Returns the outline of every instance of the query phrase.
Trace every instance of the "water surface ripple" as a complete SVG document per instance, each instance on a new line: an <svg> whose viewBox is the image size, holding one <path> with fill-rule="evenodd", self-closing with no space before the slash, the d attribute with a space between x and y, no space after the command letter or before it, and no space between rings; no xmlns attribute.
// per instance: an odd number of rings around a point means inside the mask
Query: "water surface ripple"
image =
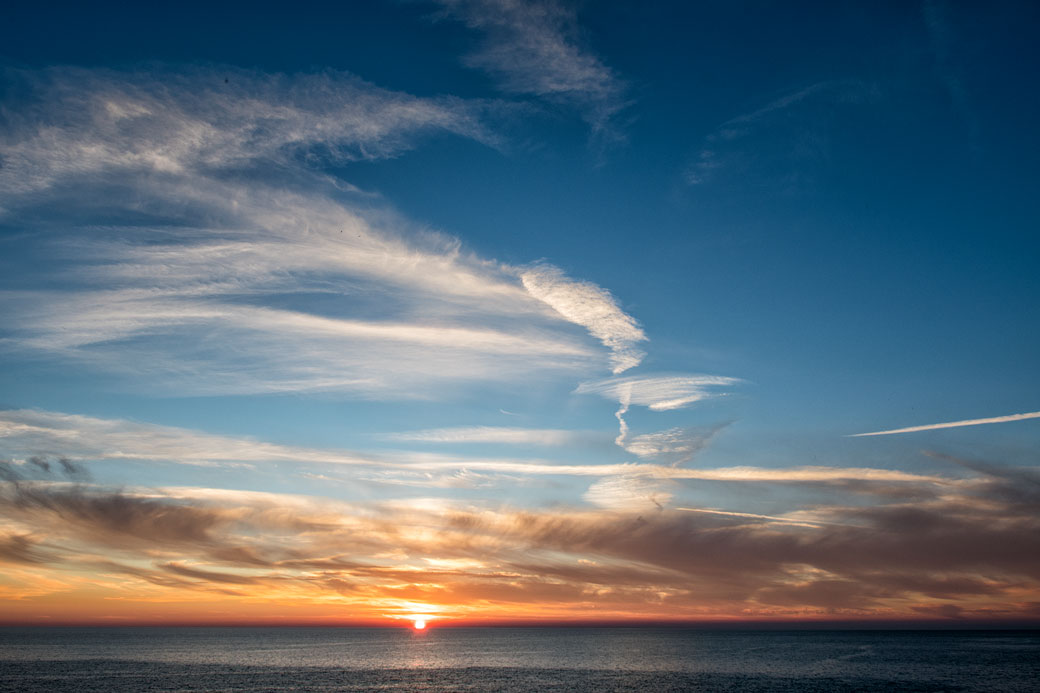
<svg viewBox="0 0 1040 693"><path fill-rule="evenodd" d="M121 691L796 691L988 691L1014 693L1040 690L1040 633L1027 631L716 631L669 628L433 628L420 632L402 629L301 628L0 628L0 691L106 692Z"/></svg>

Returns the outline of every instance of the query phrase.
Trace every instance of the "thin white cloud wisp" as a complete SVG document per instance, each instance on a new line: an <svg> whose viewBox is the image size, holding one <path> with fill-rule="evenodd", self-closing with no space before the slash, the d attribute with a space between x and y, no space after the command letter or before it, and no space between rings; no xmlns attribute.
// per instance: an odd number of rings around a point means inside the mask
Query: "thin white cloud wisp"
<svg viewBox="0 0 1040 693"><path fill-rule="evenodd" d="M1 347L111 374L134 387L176 396L283 392L341 392L371 399L434 398L477 382L500 383L593 372L601 355L564 323L581 325L608 348L614 370L636 364L643 354L633 345L646 337L603 288L570 280L549 266L524 271L465 251L458 240L412 223L326 171L328 163L392 157L431 133L448 133L492 145L497 141L484 120L484 102L447 98L425 99L386 90L341 73L276 75L215 67L145 72L59 68L11 73L33 98L8 107L9 140L0 174L0 213L11 223L43 227L26 242L46 247L52 289L0 289L0 304L9 328Z"/></svg>
<svg viewBox="0 0 1040 693"><path fill-rule="evenodd" d="M644 406L654 411L663 411L681 408L693 403L716 395L712 388L729 386L741 383L739 379L731 377L695 374L684 375L634 376L618 378L610 378L582 383L574 392L578 394L595 394L618 403Z"/></svg>
<svg viewBox="0 0 1040 693"><path fill-rule="evenodd" d="M617 374L638 365L646 354L635 345L648 339L634 318L623 312L610 292L590 282L572 280L557 268L549 265L540 265L521 273L521 279L524 287L532 296L545 303L566 319L585 328L611 350L612 371Z"/></svg>
<svg viewBox="0 0 1040 693"><path fill-rule="evenodd" d="M846 437L861 437L898 434L960 427L1009 422L1040 418L1040 412L1025 413L996 417L941 423L881 431L856 434L852 434Z"/></svg>
<svg viewBox="0 0 1040 693"><path fill-rule="evenodd" d="M453 444L460 443L486 443L554 446L570 444L582 438L581 432L562 429L535 429L511 427L469 426L421 430L397 433L386 436L390 440Z"/></svg>
<svg viewBox="0 0 1040 693"><path fill-rule="evenodd" d="M626 104L624 99L625 85L610 67L577 40L577 19L573 10L554 0L538 0L519 2L512 0L435 0L448 14L484 36L484 42L463 61L470 67L483 70L495 78L503 91L518 94L527 94L570 106L579 111L592 130L593 135L602 139L618 139L620 135L613 121Z"/></svg>

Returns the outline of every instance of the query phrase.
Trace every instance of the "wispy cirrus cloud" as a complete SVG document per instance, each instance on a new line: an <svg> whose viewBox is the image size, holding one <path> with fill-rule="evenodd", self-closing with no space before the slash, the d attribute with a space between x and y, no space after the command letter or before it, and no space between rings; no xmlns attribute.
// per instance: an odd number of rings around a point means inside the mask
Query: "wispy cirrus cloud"
<svg viewBox="0 0 1040 693"><path fill-rule="evenodd" d="M697 154L686 170L686 182L691 185L728 182L739 179L745 187L750 181L761 187L797 189L810 182L820 163L828 160L830 124L843 108L867 104L879 98L878 90L872 85L856 80L831 80L813 84L784 94L753 110L730 119L708 134Z"/></svg>
<svg viewBox="0 0 1040 693"><path fill-rule="evenodd" d="M286 461L367 465L378 464L376 459L343 451L324 451L312 448L284 446L246 438L209 434L189 429L116 419L108 419L40 410L2 410L0 414L0 451L9 456L45 455L86 459L130 459L165 460L191 464L232 461L245 462Z"/></svg>
<svg viewBox="0 0 1040 693"><path fill-rule="evenodd" d="M497 141L485 121L486 103L444 98L424 99L382 89L343 74L266 75L227 67L122 71L64 68L10 73L28 97L9 104L4 165L0 170L0 205L8 221L29 230L24 247L49 256L43 279L52 288L23 290L14 276L0 297L7 322L2 347L114 373L139 386L174 394L340 391L372 398L430 397L476 381L491 382L589 371L600 357L566 322L582 325L610 348L614 365L629 340L642 337L633 320L619 311L615 326L605 325L604 312L561 311L520 281L521 270L467 253L455 239L411 223L341 180L323 174L325 164L393 156L428 134L442 132L491 144ZM610 295L594 285L559 280L611 305Z"/></svg>
<svg viewBox="0 0 1040 693"><path fill-rule="evenodd" d="M677 465L688 461L708 446L713 438L729 424L723 424L709 428L689 427L682 428L678 427L662 431L634 436L623 445L627 451L640 457L653 459L659 462Z"/></svg>
<svg viewBox="0 0 1040 693"><path fill-rule="evenodd" d="M847 437L858 437L888 435L970 426L1009 422L1040 418L1040 412L1030 412L1026 413L980 419L966 420L917 426L857 434L853 434Z"/></svg>
<svg viewBox="0 0 1040 693"><path fill-rule="evenodd" d="M420 430L390 434L386 438L391 440L438 443L492 443L554 446L571 444L580 441L588 435L582 432L560 429L540 429L509 427L477 426L469 426Z"/></svg>
<svg viewBox="0 0 1040 693"><path fill-rule="evenodd" d="M656 510L663 510L673 497L674 481L637 474L611 476L593 483L583 495L583 499L592 504L610 510L629 512L640 512Z"/></svg>
<svg viewBox="0 0 1040 693"><path fill-rule="evenodd" d="M696 508L676 507L679 511L721 516L729 518L745 518L749 520L758 522L763 521L807 527L816 527L823 523L817 521L804 519L799 513L795 513L789 516L778 516L739 512L705 508Z"/></svg>
<svg viewBox="0 0 1040 693"><path fill-rule="evenodd" d="M566 319L584 327L611 350L612 371L617 374L638 365L646 354L635 345L648 339L634 319L619 308L614 297L606 290L592 283L570 279L557 268L544 264L531 268L520 275L525 288L531 295L547 304Z"/></svg>
<svg viewBox="0 0 1040 693"><path fill-rule="evenodd" d="M35 410L0 410L0 455L23 460L42 455L83 460L157 460L187 464L230 462L260 463L285 462L307 465L347 466L368 474L378 472L384 481L390 478L387 474L397 473L402 481L423 474L487 473L519 476L638 477L671 480L696 480L735 483L833 484L848 483L945 484L946 478L885 469L810 466L775 469L745 466L707 469L691 469L653 464L568 464L550 460L476 457L418 452L373 453L276 444L250 438L216 435L190 429L130 421ZM434 477L422 477L424 485Z"/></svg>
<svg viewBox="0 0 1040 693"><path fill-rule="evenodd" d="M643 406L655 411L662 411L680 408L715 395L714 388L730 386L741 383L739 379L731 377L695 374L669 374L619 377L581 383L574 392L580 394L596 394L610 400Z"/></svg>
<svg viewBox="0 0 1040 693"><path fill-rule="evenodd" d="M500 87L507 92L537 96L569 105L580 110L597 138L619 138L613 119L625 106L625 86L622 80L592 52L581 45L575 12L556 0L539 0L528 2L513 0L435 0L448 15L461 21L470 28L484 34L485 38L479 49L464 60L468 66L486 71L498 80Z"/></svg>
<svg viewBox="0 0 1040 693"><path fill-rule="evenodd" d="M963 43L963 36L959 36L951 16L951 6L941 0L928 0L922 4L923 16L928 39L934 59L936 72L946 91L954 108L958 112L966 127L970 145L976 148L979 134L978 118L972 106L970 97L957 56L959 44Z"/></svg>
<svg viewBox="0 0 1040 693"><path fill-rule="evenodd" d="M62 67L33 71L6 68L4 78L33 97L6 111L4 168L0 169L0 191L23 193L44 188L77 175L133 171L170 174L224 171L265 165L295 168L301 158L345 160L383 158L411 147L417 136L442 131L493 144L497 140L483 118L486 103L449 98L425 99L377 87L347 73L328 71L313 74L273 75L226 66L177 68L159 66L129 71Z"/></svg>
<svg viewBox="0 0 1040 693"><path fill-rule="evenodd" d="M711 388L729 386L742 382L735 377L699 375L654 375L617 377L581 383L573 392L580 394L597 394L606 399L618 402L619 407L615 414L619 424L619 433L615 441L618 446L626 447L629 428L624 417L631 405L644 406L654 411L678 409L715 395ZM636 444L636 450L648 450L651 444L648 438Z"/></svg>
<svg viewBox="0 0 1040 693"><path fill-rule="evenodd" d="M594 352L571 337L537 326L524 333L468 326L443 320L428 324L391 321L363 320L323 316L300 310L287 310L221 301L218 293L194 299L172 290L165 295L135 290L111 291L81 292L71 297L50 293L0 296L14 320L11 324L14 345L56 358L69 359L116 374L138 378L166 392L204 394L303 391L345 391L373 398L423 397L474 382L510 381L519 371L532 375L586 368L595 357Z"/></svg>

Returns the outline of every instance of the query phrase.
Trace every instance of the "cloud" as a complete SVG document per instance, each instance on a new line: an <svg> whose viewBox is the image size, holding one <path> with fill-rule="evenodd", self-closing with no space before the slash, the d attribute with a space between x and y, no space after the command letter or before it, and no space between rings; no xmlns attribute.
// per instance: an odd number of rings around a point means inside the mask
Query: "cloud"
<svg viewBox="0 0 1040 693"><path fill-rule="evenodd" d="M922 614L930 616L936 616L951 619L959 619L963 618L964 608L958 605L949 603L941 604L916 606L910 607L915 611Z"/></svg>
<svg viewBox="0 0 1040 693"><path fill-rule="evenodd" d="M180 428L115 419L107 419L35 410L0 410L0 446L9 455L40 453L84 459L139 459L168 460L191 464L225 461L290 461L363 465L378 464L377 460L343 451L323 451L311 448L290 447L242 438L214 435Z"/></svg>
<svg viewBox="0 0 1040 693"><path fill-rule="evenodd" d="M660 467L648 465L639 466L665 478L682 479L699 479L712 481L798 483L821 483L845 481L884 481L943 484L946 480L941 477L916 474L894 470L866 468L815 466L808 466L781 468L769 468L742 466L707 469L687 469L671 467Z"/></svg>
<svg viewBox="0 0 1040 693"><path fill-rule="evenodd" d="M44 563L46 559L35 550L35 544L28 535L0 535L0 562L7 563L18 563L37 564Z"/></svg>
<svg viewBox="0 0 1040 693"><path fill-rule="evenodd" d="M877 494L852 505L797 505L781 515L691 507L669 508L670 496L681 488L635 471L596 481L585 496L597 508L518 508L506 503L472 503L439 499L350 503L327 498L203 488L127 488L117 491L97 485L25 480L0 484L0 560L7 561L6 584L16 592L76 595L83 584L106 589L117 608L125 602L174 604L182 615L192 615L207 591L222 598L222 611L248 621L260 604L298 620L336 605L337 619L346 608L356 617L384 618L425 609L449 618L707 618L731 615L774 617L785 608L794 617L862 616L914 620L938 600L958 606L968 620L997 612L1013 615L1040 593L1037 511L1004 495L1008 479L991 475L920 483L925 496L908 503ZM878 476L882 470L714 470L716 478L788 480Z"/></svg>
<svg viewBox="0 0 1040 693"><path fill-rule="evenodd" d="M897 434L969 426L1017 421L1029 419L1040 418L1040 412L1030 412L1028 413L1018 414L980 419L968 420L918 426L858 434L853 434L847 437L860 437Z"/></svg>
<svg viewBox="0 0 1040 693"><path fill-rule="evenodd" d="M618 408L614 415L618 422L619 432L614 441L617 446L625 447L625 442L629 433L629 427L624 417L630 407L631 401L630 393L625 392L621 394Z"/></svg>
<svg viewBox="0 0 1040 693"><path fill-rule="evenodd" d="M964 83L962 66L957 63L957 48L963 45L963 37L957 34L950 17L950 7L948 3L937 0L927 0L922 5L923 16L928 40L933 56L936 73L948 95L952 105L963 121L969 138L969 144L974 148L978 148L979 128L978 118L971 104L970 94Z"/></svg>
<svg viewBox="0 0 1040 693"><path fill-rule="evenodd" d="M661 462L677 465L688 461L707 446L711 441L727 424L723 424L710 428L673 428L663 431L635 436L623 446L629 452L643 458L651 458Z"/></svg>
<svg viewBox="0 0 1040 693"><path fill-rule="evenodd" d="M142 548L151 543L173 546L180 544L205 544L212 540L212 532L222 525L232 521L232 515L225 512L119 493L95 492L86 487L69 488L65 486L24 482L4 491L2 501L7 518L17 520L25 516L38 533L46 527L65 525L81 539L114 547Z"/></svg>
<svg viewBox="0 0 1040 693"><path fill-rule="evenodd" d="M515 0L436 0L449 16L459 19L468 27L484 34L485 40L479 49L467 57L465 62L468 66L486 71L498 80L500 87L507 92L532 95L567 104L579 110L592 128L594 137L619 138L612 121L624 107L624 83L599 58L579 44L575 13L554 0L523 2Z"/></svg>
<svg viewBox="0 0 1040 693"><path fill-rule="evenodd" d="M41 455L32 455L25 459L0 460L0 481L10 482L16 485L27 480L63 478L75 482L83 482L90 481L91 477L87 469L63 456L51 462ZM5 437L5 431L0 427L0 438ZM5 452L10 452L9 448L5 447Z"/></svg>
<svg viewBox="0 0 1040 693"><path fill-rule="evenodd" d="M689 185L718 184L754 185L763 188L795 190L811 183L816 171L829 157L831 130L831 122L840 115L842 109L877 101L879 94L874 86L855 80L831 80L817 83L785 94L750 112L731 118L705 137L702 147L685 173Z"/></svg>
<svg viewBox="0 0 1040 693"><path fill-rule="evenodd" d="M176 290L160 289L168 295L156 297L133 291L88 291L67 297L58 294L24 295L8 301L14 321L10 346L34 350L38 355L73 362L152 384L167 393L228 394L298 391L343 391L377 399L425 397L473 382L511 381L524 373L535 378L561 372L586 370L596 361L596 353L572 337L539 327L513 332L454 324L447 318L438 324L363 320L317 315L310 312L244 305L233 300L225 302L216 294L199 301L181 297Z"/></svg>
<svg viewBox="0 0 1040 693"><path fill-rule="evenodd" d="M255 584L260 581L254 577L243 575L206 570L197 569L171 562L160 566L161 568L178 575L208 582L226 583L243 585L248 584Z"/></svg>
<svg viewBox="0 0 1040 693"><path fill-rule="evenodd" d="M584 499L593 504L607 509L630 512L641 512L651 510L663 510L674 495L668 490L673 487L675 482L634 474L607 478L593 483L583 495Z"/></svg>
<svg viewBox="0 0 1040 693"><path fill-rule="evenodd" d="M466 468L461 468L454 471L435 472L400 469L385 469L354 475L348 478L331 479L339 483L348 485L365 484L388 487L405 487L435 489L515 488L522 485L530 485L530 479L515 475L499 474L482 474ZM330 480L323 476L321 480Z"/></svg>
<svg viewBox="0 0 1040 693"><path fill-rule="evenodd" d="M700 513L735 518L745 518L752 520L773 522L797 526L814 527L824 523L803 519L799 517L788 517L767 515L729 511L724 511L715 509L697 508L678 507L675 509L686 512Z"/></svg>
<svg viewBox="0 0 1040 693"><path fill-rule="evenodd" d="M287 462L305 465L348 466L370 474L372 479L389 478L371 475L371 471L394 471L402 475L487 473L520 476L628 477L633 476L670 480L686 479L735 483L788 483L792 484L847 483L945 484L948 480L940 477L883 469L814 466L776 469L745 466L705 469L689 469L651 464L563 464L555 461L446 455L424 452L372 453L282 445L250 439L216 435L188 429L121 420L33 410L1 410L0 415L0 452L13 457L43 454L76 459L117 459L159 460L191 464L222 462L248 463Z"/></svg>
<svg viewBox="0 0 1040 693"><path fill-rule="evenodd" d="M682 375L635 376L619 378L611 378L581 383L574 392L580 394L597 394L607 399L623 403L645 406L654 411L662 411L681 408L689 404L714 396L710 388L730 386L740 383L739 379L730 377L692 374Z"/></svg>
<svg viewBox="0 0 1040 693"><path fill-rule="evenodd" d="M927 456L955 464L982 476L970 483L964 491L969 495L998 499L1001 503L1024 512L1032 510L1040 513L1040 469L1033 467L1012 466L977 460L966 460L953 456L932 451L924 451Z"/></svg>
<svg viewBox="0 0 1040 693"><path fill-rule="evenodd" d="M583 373L597 367L598 352L565 326L567 321L583 325L610 349L613 367L632 365L642 354L631 345L646 337L603 288L569 280L550 268L521 270L465 252L457 240L413 224L325 171L329 163L394 156L428 132L446 132L494 144L482 117L486 104L449 99L424 99L384 90L344 74L273 75L215 67L124 72L65 68L10 73L28 96L8 105L10 150L0 171L0 213L27 230L26 248L51 258L36 284L52 288L25 290L12 278L0 297L8 331L0 348L111 374L150 392L199 395L333 390L378 399L435 397L472 384L556 377L560 372ZM530 287L518 281L520 273L530 274Z"/></svg>
<svg viewBox="0 0 1040 693"><path fill-rule="evenodd" d="M571 444L583 438L582 432L559 429L535 429L508 427L471 426L420 430L390 434L385 437L392 440L440 443L493 443L554 446Z"/></svg>
<svg viewBox="0 0 1040 693"><path fill-rule="evenodd" d="M115 170L132 170L159 175L241 169L258 165L294 167L299 158L343 160L385 158L409 147L416 135L439 130L491 143L496 140L482 120L484 104L449 98L425 99L376 87L344 72L327 71L313 74L273 75L231 67L159 67L129 71L60 67L34 71L6 68L4 77L32 98L13 102L6 116L8 142L0 175L0 191L25 193L49 187L69 176L83 176Z"/></svg>
<svg viewBox="0 0 1040 693"><path fill-rule="evenodd" d="M522 273L521 278L524 287L532 296L545 303L566 319L585 328L611 350L612 370L616 375L639 364L646 354L635 345L648 339L635 319L623 312L612 295L607 291L592 283L572 280L557 268L549 265L539 265Z"/></svg>

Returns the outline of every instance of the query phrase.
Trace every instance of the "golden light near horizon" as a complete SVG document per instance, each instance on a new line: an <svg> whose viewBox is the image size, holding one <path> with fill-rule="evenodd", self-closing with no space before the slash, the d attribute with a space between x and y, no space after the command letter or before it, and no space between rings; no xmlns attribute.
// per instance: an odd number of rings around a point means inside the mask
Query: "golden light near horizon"
<svg viewBox="0 0 1040 693"><path fill-rule="evenodd" d="M422 630L426 628L426 624L425 620L421 619L415 619L414 622L414 630Z"/></svg>

